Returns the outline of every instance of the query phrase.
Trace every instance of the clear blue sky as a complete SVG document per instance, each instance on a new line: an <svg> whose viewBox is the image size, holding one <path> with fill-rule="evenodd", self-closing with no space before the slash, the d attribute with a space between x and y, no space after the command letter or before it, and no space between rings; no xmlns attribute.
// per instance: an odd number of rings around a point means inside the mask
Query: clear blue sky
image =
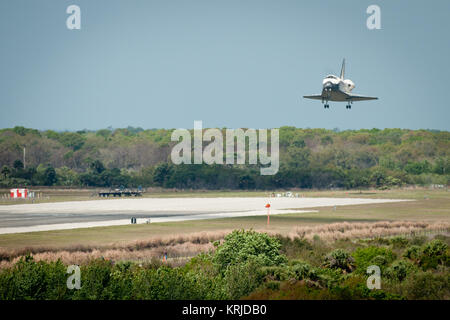
<svg viewBox="0 0 450 320"><path fill-rule="evenodd" d="M367 128L397 128L450 130L450 110L447 98L450 82L450 0L424 1L329 0L313 1L287 0L157 0L150 1L126 0L38 0L1 0L0 5L0 128L19 125L40 129L72 130L135 126L146 128L192 128L194 120L203 120L204 127L257 128L274 128L286 125L299 127L352 129ZM355 103L351 111L345 109L345 103L330 103L331 107L325 110L319 101L302 99L303 95L320 93L322 77L330 73L338 74L343 56L347 59L346 77L356 82L354 93L377 96L381 100ZM66 9L71 3L81 6L81 30L67 30L66 25ZM367 30L366 25L366 9L372 3L381 7L381 30Z"/></svg>

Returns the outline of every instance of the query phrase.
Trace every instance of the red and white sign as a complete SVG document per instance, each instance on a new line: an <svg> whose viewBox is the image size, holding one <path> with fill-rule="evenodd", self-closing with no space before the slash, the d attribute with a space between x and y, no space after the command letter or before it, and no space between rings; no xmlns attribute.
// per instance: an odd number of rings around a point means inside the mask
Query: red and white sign
<svg viewBox="0 0 450 320"><path fill-rule="evenodd" d="M10 197L13 198L27 198L28 196L28 189L20 188L10 189Z"/></svg>

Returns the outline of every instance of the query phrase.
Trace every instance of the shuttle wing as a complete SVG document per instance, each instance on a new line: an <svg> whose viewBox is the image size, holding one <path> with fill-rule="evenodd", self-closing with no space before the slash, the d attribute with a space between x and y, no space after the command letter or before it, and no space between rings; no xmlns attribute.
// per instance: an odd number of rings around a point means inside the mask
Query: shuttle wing
<svg viewBox="0 0 450 320"><path fill-rule="evenodd" d="M323 98L324 97L320 94L321 95L315 95L303 96L303 98L318 100L322 100Z"/></svg>
<svg viewBox="0 0 450 320"><path fill-rule="evenodd" d="M373 100L379 99L376 97L371 97L365 96L349 93L345 93L347 97L346 99L348 100L355 101Z"/></svg>

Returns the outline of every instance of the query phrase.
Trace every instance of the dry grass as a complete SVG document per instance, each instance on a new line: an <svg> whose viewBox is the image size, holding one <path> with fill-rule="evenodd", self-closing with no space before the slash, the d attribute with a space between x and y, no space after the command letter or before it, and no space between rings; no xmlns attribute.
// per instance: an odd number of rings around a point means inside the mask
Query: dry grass
<svg viewBox="0 0 450 320"><path fill-rule="evenodd" d="M312 240L315 236L319 236L321 240L328 241L335 241L341 239L369 238L384 237L398 235L412 236L426 232L450 232L450 223L445 222L389 221L379 221L381 222L369 223L352 223L346 222L315 226L295 227L293 232L289 233L289 237L294 238L298 237Z"/></svg>
<svg viewBox="0 0 450 320"><path fill-rule="evenodd" d="M103 258L114 261L132 260L133 261L149 261L156 258L159 259L167 252L169 258L177 262L185 260L202 252L207 252L213 250L213 242L224 238L229 231L224 231L220 232L203 232L186 235L159 237L136 241L124 244L114 244L97 248L93 247L79 245L64 247L33 247L11 250L4 249L0 251L0 269L12 266L15 263L22 257L30 253L35 260L56 261L59 259L65 264L85 264L94 259Z"/></svg>
<svg viewBox="0 0 450 320"><path fill-rule="evenodd" d="M58 247L36 247L10 250L4 249L0 252L0 269L10 267L26 254L31 254L35 260L55 261L59 259L65 264L85 264L94 259L103 258L117 262L125 260L138 261L150 261L154 259L161 259L166 251L172 264L179 265L184 263L188 258L203 252L213 251L214 247L212 242L223 239L231 230L216 232L203 232L186 235L157 237L121 244L116 244L100 247L80 246ZM450 231L450 223L445 222L391 221L381 221L372 223L344 222L313 226L296 227L287 235L291 238L303 238L309 240L313 240L315 236L319 236L321 240L329 242L341 239L351 239L384 237L398 235L415 235L430 232L441 232L446 233ZM264 233L268 230L256 230ZM277 232L268 232L274 236Z"/></svg>

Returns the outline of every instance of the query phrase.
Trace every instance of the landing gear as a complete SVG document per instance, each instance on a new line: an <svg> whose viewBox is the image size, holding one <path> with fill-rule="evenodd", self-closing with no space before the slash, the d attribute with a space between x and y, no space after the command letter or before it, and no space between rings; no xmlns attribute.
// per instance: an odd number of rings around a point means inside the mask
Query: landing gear
<svg viewBox="0 0 450 320"><path fill-rule="evenodd" d="M351 107L352 101L349 101L346 107L346 109L351 109Z"/></svg>
<svg viewBox="0 0 450 320"><path fill-rule="evenodd" d="M325 110L326 109L329 109L329 105L327 101L324 105Z"/></svg>

